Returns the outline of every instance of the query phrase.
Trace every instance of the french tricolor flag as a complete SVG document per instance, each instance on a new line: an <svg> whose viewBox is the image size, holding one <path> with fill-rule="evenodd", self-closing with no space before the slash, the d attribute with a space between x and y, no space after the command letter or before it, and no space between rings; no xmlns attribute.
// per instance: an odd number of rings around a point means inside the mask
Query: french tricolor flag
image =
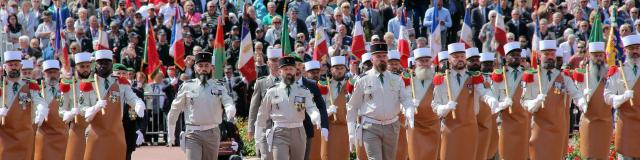
<svg viewBox="0 0 640 160"><path fill-rule="evenodd" d="M460 42L465 44L465 48L469 48L473 47L473 35L471 27L471 21L470 12L470 8L466 8L465 11L464 19L463 24L461 29L460 38Z"/></svg>
<svg viewBox="0 0 640 160"><path fill-rule="evenodd" d="M432 53L436 55L433 62L435 66L439 66L439 62L437 60L438 58L437 53L438 53L442 50L441 35L441 30L439 21L438 16L439 18L438 11L438 7L434 7L433 10L433 16L431 17L432 23L429 30L430 35L429 40L430 48ZM434 0L432 4L438 4L436 0Z"/></svg>
<svg viewBox="0 0 640 160"><path fill-rule="evenodd" d="M503 48L506 43L507 43L507 34L506 27L504 21L504 16L502 13L501 9L498 7L496 7L496 20L494 24L494 27L495 31L493 48L495 48L498 53L502 56L506 56L505 55Z"/></svg>
<svg viewBox="0 0 640 160"><path fill-rule="evenodd" d="M362 55L366 52L365 45L365 40L363 28L361 20L359 5L360 4L356 4L355 9L355 23L352 35L352 42L351 46L352 52L357 58L357 59L361 59Z"/></svg>
<svg viewBox="0 0 640 160"><path fill-rule="evenodd" d="M317 16L317 22L315 32L315 39L313 56L313 60L322 61L322 58L326 55L328 55L328 46L327 41L324 25L323 23L322 16Z"/></svg>
<svg viewBox="0 0 640 160"><path fill-rule="evenodd" d="M179 8L176 8L176 13L174 19L173 18L172 33L171 46L169 52L170 55L173 56L175 65L181 69L182 70L186 69L185 68L184 58L185 50L185 49L182 32L183 34L182 24L177 21L180 19L181 13Z"/></svg>
<svg viewBox="0 0 640 160"><path fill-rule="evenodd" d="M409 42L406 24L407 24L407 17L406 10L403 9L402 15L400 19L400 24L398 44L398 50L400 53L400 63L404 68L408 67L408 58L410 57L411 49L409 43Z"/></svg>

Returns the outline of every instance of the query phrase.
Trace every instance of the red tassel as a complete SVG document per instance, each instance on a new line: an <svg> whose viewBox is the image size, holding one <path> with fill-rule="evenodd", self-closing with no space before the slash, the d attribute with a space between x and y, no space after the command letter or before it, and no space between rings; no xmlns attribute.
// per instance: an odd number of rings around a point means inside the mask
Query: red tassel
<svg viewBox="0 0 640 160"><path fill-rule="evenodd" d="M353 93L353 91L355 87L353 83L354 83L356 82L351 82L355 80L351 79L347 81L346 87L347 91L349 94Z"/></svg>
<svg viewBox="0 0 640 160"><path fill-rule="evenodd" d="M328 86L326 85L321 84L325 82L326 81L318 81L317 84L316 84L319 90L322 95L327 95L328 93Z"/></svg>
<svg viewBox="0 0 640 160"><path fill-rule="evenodd" d="M32 82L28 82L29 88L29 89L33 90L38 91L40 90L40 86L36 83Z"/></svg>
<svg viewBox="0 0 640 160"><path fill-rule="evenodd" d="M503 81L504 79L503 75L499 73L494 73L496 72L492 73L491 72L491 77L490 77L492 81L497 82L499 83Z"/></svg>
<svg viewBox="0 0 640 160"><path fill-rule="evenodd" d="M80 82L79 86L79 90L83 92L89 92L93 90L93 87L92 82Z"/></svg>
<svg viewBox="0 0 640 160"><path fill-rule="evenodd" d="M612 76L617 72L618 72L618 67L616 66L612 66L608 69L607 76L607 77L611 77Z"/></svg>
<svg viewBox="0 0 640 160"><path fill-rule="evenodd" d="M534 75L531 73L527 73L526 71L523 75L522 80L523 81L526 83L530 83L534 82Z"/></svg>
<svg viewBox="0 0 640 160"><path fill-rule="evenodd" d="M59 86L60 90L64 93L68 93L66 92L70 91L70 85L68 84L60 83Z"/></svg>
<svg viewBox="0 0 640 160"><path fill-rule="evenodd" d="M118 83L122 85L129 85L130 84L128 80L122 77L118 77Z"/></svg>
<svg viewBox="0 0 640 160"><path fill-rule="evenodd" d="M411 79L409 78L402 77L404 84L405 87L409 86L411 82Z"/></svg>
<svg viewBox="0 0 640 160"><path fill-rule="evenodd" d="M444 78L445 79L443 75L435 75L432 83L435 85L440 85L444 82Z"/></svg>
<svg viewBox="0 0 640 160"><path fill-rule="evenodd" d="M572 71L568 69L565 69L561 72L563 72L565 76L567 76L571 77L572 75Z"/></svg>

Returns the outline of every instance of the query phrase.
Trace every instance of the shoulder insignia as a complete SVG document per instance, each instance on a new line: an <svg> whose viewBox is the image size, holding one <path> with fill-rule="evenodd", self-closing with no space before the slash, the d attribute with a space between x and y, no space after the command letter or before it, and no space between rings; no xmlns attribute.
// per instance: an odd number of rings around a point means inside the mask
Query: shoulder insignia
<svg viewBox="0 0 640 160"><path fill-rule="evenodd" d="M195 82L195 80L194 79L190 79L184 82L190 83L188 82Z"/></svg>
<svg viewBox="0 0 640 160"><path fill-rule="evenodd" d="M573 71L569 69L563 69L562 72L565 76L572 77L572 76L573 72L572 74Z"/></svg>
<svg viewBox="0 0 640 160"><path fill-rule="evenodd" d="M70 91L70 86L71 88L70 84L61 83L60 82L59 87L61 91L61 92L66 93Z"/></svg>
<svg viewBox="0 0 640 160"><path fill-rule="evenodd" d="M490 77L492 81L497 82L499 83L503 81L504 77L503 75L503 71L501 69L497 69L495 70L490 75Z"/></svg>
<svg viewBox="0 0 640 160"><path fill-rule="evenodd" d="M79 83L79 90L83 92L89 92L93 90L93 83L90 81L83 81Z"/></svg>
<svg viewBox="0 0 640 160"><path fill-rule="evenodd" d="M260 80L266 78L268 76L262 76L260 77L259 77L255 80Z"/></svg>
<svg viewBox="0 0 640 160"><path fill-rule="evenodd" d="M40 87L37 83L33 82L28 82L28 85L29 89L36 91L39 91L40 89Z"/></svg>
<svg viewBox="0 0 640 160"><path fill-rule="evenodd" d="M116 78L118 79L118 83L124 85L129 85L130 84L128 80L124 78L120 77Z"/></svg>
<svg viewBox="0 0 640 160"><path fill-rule="evenodd" d="M534 82L534 74L536 73L530 73L532 72L525 71L522 76L522 81L526 83L530 83Z"/></svg>
<svg viewBox="0 0 640 160"><path fill-rule="evenodd" d="M277 86L277 84L275 84L271 86L270 85L269 89L273 88Z"/></svg>
<svg viewBox="0 0 640 160"><path fill-rule="evenodd" d="M352 78L348 80L346 85L347 89L346 87L348 93L353 93L353 91L355 87L355 82L356 82L355 78Z"/></svg>
<svg viewBox="0 0 640 160"><path fill-rule="evenodd" d="M322 95L324 95L328 94L329 86L328 87L328 82L326 81L317 81L317 83L316 83L319 90Z"/></svg>
<svg viewBox="0 0 640 160"><path fill-rule="evenodd" d="M576 81L580 83L584 82L586 70L581 68L577 69L573 72L573 73L571 77L574 81Z"/></svg>
<svg viewBox="0 0 640 160"><path fill-rule="evenodd" d="M480 84L484 82L484 78L482 77L485 77L480 74L476 74L478 75L473 75L471 81L471 83L475 85L476 84Z"/></svg>
<svg viewBox="0 0 640 160"><path fill-rule="evenodd" d="M437 85L441 85L444 82L445 78L443 74L436 74L434 77L434 78L432 83L437 86Z"/></svg>
<svg viewBox="0 0 640 160"><path fill-rule="evenodd" d="M366 72L364 72L360 74L359 73L358 77L363 77L367 75Z"/></svg>
<svg viewBox="0 0 640 160"><path fill-rule="evenodd" d="M614 65L615 66L610 66L607 73L607 77L611 77L612 76L617 72L618 72L618 67Z"/></svg>

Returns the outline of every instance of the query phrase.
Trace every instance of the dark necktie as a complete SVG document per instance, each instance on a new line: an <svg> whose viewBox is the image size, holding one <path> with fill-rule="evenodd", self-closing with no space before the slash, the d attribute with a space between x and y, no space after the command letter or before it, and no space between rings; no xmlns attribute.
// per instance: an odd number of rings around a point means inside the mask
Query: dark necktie
<svg viewBox="0 0 640 160"><path fill-rule="evenodd" d="M15 82L12 87L13 92L14 96L17 94L19 85L17 82Z"/></svg>
<svg viewBox="0 0 640 160"><path fill-rule="evenodd" d="M337 83L337 88L338 94L341 90L342 85L340 81Z"/></svg>
<svg viewBox="0 0 640 160"><path fill-rule="evenodd" d="M424 86L424 84L425 80L421 80L421 84L423 88Z"/></svg>
<svg viewBox="0 0 640 160"><path fill-rule="evenodd" d="M597 67L596 77L598 82L599 82L601 78L601 73L600 75L601 71L601 67L599 64Z"/></svg>
<svg viewBox="0 0 640 160"><path fill-rule="evenodd" d="M459 73L457 73L456 78L459 86L460 84L461 86L461 74Z"/></svg>
<svg viewBox="0 0 640 160"><path fill-rule="evenodd" d="M635 77L637 75L638 65L634 65L633 69L634 75Z"/></svg>
<svg viewBox="0 0 640 160"><path fill-rule="evenodd" d="M379 77L381 84L384 84L384 80L383 76L385 76L381 73L378 77Z"/></svg>
<svg viewBox="0 0 640 160"><path fill-rule="evenodd" d="M287 91L287 95L290 96L291 89L290 85L287 85L286 87Z"/></svg>
<svg viewBox="0 0 640 160"><path fill-rule="evenodd" d="M105 91L108 90L109 86L109 80L106 78L104 78L104 87Z"/></svg>
<svg viewBox="0 0 640 160"><path fill-rule="evenodd" d="M547 73L548 80L550 83L551 79L552 71L549 70Z"/></svg>
<svg viewBox="0 0 640 160"><path fill-rule="evenodd" d="M50 91L52 96L55 97L56 95L56 88L53 86L51 86Z"/></svg>
<svg viewBox="0 0 640 160"><path fill-rule="evenodd" d="M515 69L513 71L513 81L515 82L517 79L518 75L518 71L519 70Z"/></svg>

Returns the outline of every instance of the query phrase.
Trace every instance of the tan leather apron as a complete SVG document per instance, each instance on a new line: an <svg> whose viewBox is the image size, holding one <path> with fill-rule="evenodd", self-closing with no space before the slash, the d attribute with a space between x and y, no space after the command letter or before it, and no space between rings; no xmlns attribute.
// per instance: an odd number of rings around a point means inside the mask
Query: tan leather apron
<svg viewBox="0 0 640 160"><path fill-rule="evenodd" d="M314 132L314 136L311 139L311 148L309 152L309 160L321 160L321 151L324 150L324 149L321 144L323 140L321 134L320 129L315 129L317 128L313 127Z"/></svg>
<svg viewBox="0 0 640 160"><path fill-rule="evenodd" d="M441 125L439 117L434 113L432 109L431 102L433 98L433 92L434 86L430 85L419 104L418 111L414 118L414 129L406 129L407 137L408 151L408 155L410 160L437 160L439 152L441 135L440 134L440 127Z"/></svg>
<svg viewBox="0 0 640 160"><path fill-rule="evenodd" d="M564 133L566 133L566 105L564 107L565 93L553 86L558 82L564 86L563 75L558 75L551 85L552 85L547 92L547 95L544 102L545 108L541 107L537 112L533 114L533 128L531 133L531 137L529 145L529 153L531 160L553 160L560 159L564 156L563 154L566 144ZM559 93L555 91L560 91Z"/></svg>
<svg viewBox="0 0 640 160"><path fill-rule="evenodd" d="M334 101L334 105L337 106L336 113L332 116L328 118L329 120L330 135L328 141L322 141L322 160L332 160L349 159L350 153L349 146L344 144L348 141L348 133L346 119L346 94L346 87L342 87L343 88L339 93Z"/></svg>
<svg viewBox="0 0 640 160"><path fill-rule="evenodd" d="M599 82L590 99L587 112L583 114L580 123L580 149L581 153L585 158L606 159L609 157L609 148L613 129L611 109L610 106L605 103L603 94L605 83Z"/></svg>
<svg viewBox="0 0 640 160"><path fill-rule="evenodd" d="M39 128L36 133L35 142L35 149L34 160L64 160L67 143L67 138L68 134L67 130L67 126L59 115L59 103L56 99L58 98L54 98L49 104L49 111L47 116L48 120L44 122Z"/></svg>
<svg viewBox="0 0 640 160"><path fill-rule="evenodd" d="M640 86L638 83L640 80L636 80L635 84L633 86L634 95L632 99L634 99L635 105L632 107L628 101L622 104L618 110L618 118L616 122L615 139L615 145L616 151L625 156L636 157L640 157L640 135L639 137L640 129L640 104L638 104L640 101Z"/></svg>
<svg viewBox="0 0 640 160"><path fill-rule="evenodd" d="M85 131L88 125L88 124L83 116L78 116L78 120L77 123L74 121L71 122L70 128L68 132L69 135L67 143L67 147L65 155L65 160L82 160L84 157L84 152L86 145L86 138Z"/></svg>
<svg viewBox="0 0 640 160"><path fill-rule="evenodd" d="M479 160L486 159L486 158L488 154L488 150L490 143L493 129L492 128L494 127L491 120L493 116L492 117L490 106L483 102L477 102L481 104L479 104L479 111L477 116L478 134L477 143L478 145L476 153L476 157L475 159ZM486 82L483 83L483 84L485 88L490 88L490 84Z"/></svg>
<svg viewBox="0 0 640 160"><path fill-rule="evenodd" d="M495 157L498 152L499 134L498 129L498 125L496 121L498 114L493 114L492 117L491 121L492 125L491 132L491 141L490 139L488 150L486 159L493 159L493 157Z"/></svg>
<svg viewBox="0 0 640 160"><path fill-rule="evenodd" d="M122 121L123 114L121 100L119 96L116 96L115 101L110 98L112 93L119 91L119 87L117 84L113 84L105 95L103 95L103 99L107 101L107 107L105 107L105 113L103 116L99 111L91 122L90 121L91 127L87 140L86 149L84 155L84 160L120 160L125 158L126 154L126 146Z"/></svg>
<svg viewBox="0 0 640 160"><path fill-rule="evenodd" d="M5 122L4 126L0 126L0 159L5 160L31 160L33 155L34 133L31 102L28 102L22 105L20 104L20 94L26 94L30 99L30 95L28 84L24 84L20 90L20 92L15 95L11 104L6 104L7 106L11 105L7 114L5 117ZM10 101L7 98L7 103Z"/></svg>
<svg viewBox="0 0 640 160"><path fill-rule="evenodd" d="M408 126L409 125L404 122L406 121L405 117L403 113L399 113L398 116L398 121L400 125L398 134L398 138L396 148L396 160L405 160L408 158L407 151L408 145L407 147L407 142L406 129Z"/></svg>
<svg viewBox="0 0 640 160"><path fill-rule="evenodd" d="M474 89L471 83L471 77L466 80L456 100L457 106L455 111L456 119L453 119L452 112L445 117L444 124L444 128L442 134L442 142L440 152L440 159L445 160L468 160L475 159L477 146L478 133L478 129L474 106Z"/></svg>
<svg viewBox="0 0 640 160"><path fill-rule="evenodd" d="M502 159L509 160L526 160L528 157L528 152L530 132L531 130L530 123L531 117L529 112L522 107L521 103L513 103L511 107L512 112L510 114L508 108L502 111L500 115L502 120L499 139L499 153ZM517 100L521 99L522 95L522 87L517 86L512 98L513 100Z"/></svg>

